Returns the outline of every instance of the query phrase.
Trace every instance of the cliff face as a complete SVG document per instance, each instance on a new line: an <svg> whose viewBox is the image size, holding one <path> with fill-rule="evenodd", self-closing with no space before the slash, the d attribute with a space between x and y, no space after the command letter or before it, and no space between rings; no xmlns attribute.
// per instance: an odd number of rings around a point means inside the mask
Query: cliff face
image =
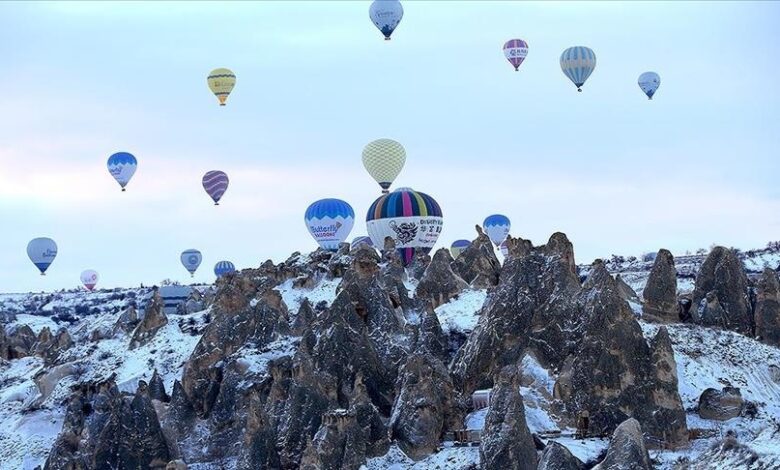
<svg viewBox="0 0 780 470"><path fill-rule="evenodd" d="M780 351L738 334L695 324L680 324L673 314L674 264L662 251L649 272L644 305L624 282L610 274L607 263L595 262L581 281L571 243L564 234L556 233L541 247L516 237L507 240L508 258L500 265L483 233L454 261L445 249L417 261L412 273L404 270L390 252L380 253L365 245L332 253L317 251L222 277L213 288L198 288L199 311L182 308L166 316L154 291L123 305L115 301L98 314L66 323L16 312L2 314L0 377L5 406L2 416L50 416L64 424L45 446L29 452L46 468L182 468L190 463L202 468L383 468L390 465L427 468L577 468L599 464L601 468L648 468L647 449L685 448L689 438L685 409L698 409L702 420L713 420L713 385L743 385L744 405L729 419L767 419L779 411L771 403L780 390ZM715 253L704 266L695 296L706 291L724 318L719 327L743 331L743 318L755 318L756 335L771 346L776 336L777 274L766 270L755 288L755 307L748 302L751 288L727 253ZM585 453L549 439L545 432L570 426L589 436L612 436L612 444L603 453ZM755 367L751 374L741 375L735 351L741 351ZM704 358L721 358L732 369L709 367ZM12 457L13 451L0 438L0 449ZM643 313L665 326L639 319ZM463 439L479 445L457 447ZM718 374L705 381L695 374Z"/></svg>

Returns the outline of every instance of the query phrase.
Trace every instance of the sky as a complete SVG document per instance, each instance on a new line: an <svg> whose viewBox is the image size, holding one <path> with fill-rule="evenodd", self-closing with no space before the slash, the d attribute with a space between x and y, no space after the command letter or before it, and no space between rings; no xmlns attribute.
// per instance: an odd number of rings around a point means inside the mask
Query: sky
<svg viewBox="0 0 780 470"><path fill-rule="evenodd" d="M442 207L445 225L437 247L477 236L474 227L490 214L503 213L512 220L511 233L542 245L557 230L570 236L578 263L613 254L636 255L664 247L678 253L718 244L753 249L780 238L780 187L777 183L780 106L778 55L780 2L714 2L403 2L404 16L391 41L385 41L367 17L370 2L169 2L0 2L0 85L5 91L0 116L0 293L77 287L82 269L97 269L102 287L160 283L164 279L191 281L178 259L181 250L199 248L205 259L193 281L213 282L213 265L224 258L242 269L317 248L302 220L305 209L314 199L343 198L354 207L357 219L351 237L366 234L364 214L380 190L361 165L362 146L377 138L393 138L405 146L408 160L394 187L408 186L433 196ZM599 62L580 94L560 71L560 52L574 44L593 48ZM27 241L40 235L56 239L60 252L45 277L40 276L26 255ZM127 150L138 158L139 168L124 194L105 168L109 154ZM220 107L206 86L206 74L219 66L234 70L238 81L226 107ZM216 168L228 173L232 182L220 206L215 207L200 185L202 174ZM503 57L502 44L513 37L529 42L529 55L517 74ZM661 75L661 88L649 102L636 85L638 74L652 69Z"/></svg>

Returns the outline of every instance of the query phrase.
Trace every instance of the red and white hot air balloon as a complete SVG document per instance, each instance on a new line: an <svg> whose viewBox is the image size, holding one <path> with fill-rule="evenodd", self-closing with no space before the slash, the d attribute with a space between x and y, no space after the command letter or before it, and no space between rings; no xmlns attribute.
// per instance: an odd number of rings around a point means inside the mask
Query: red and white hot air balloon
<svg viewBox="0 0 780 470"><path fill-rule="evenodd" d="M83 284L86 288L90 291L94 290L99 278L98 274L95 270L86 270L82 272L80 277Z"/></svg>

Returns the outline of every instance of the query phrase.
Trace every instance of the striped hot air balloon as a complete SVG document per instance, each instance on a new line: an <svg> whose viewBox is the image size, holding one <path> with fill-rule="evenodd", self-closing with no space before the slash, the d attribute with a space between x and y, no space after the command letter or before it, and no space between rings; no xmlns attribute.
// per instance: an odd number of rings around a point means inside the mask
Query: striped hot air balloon
<svg viewBox="0 0 780 470"><path fill-rule="evenodd" d="M233 263L229 261L220 261L215 264L214 271L215 275L219 278L229 273L235 272L235 267Z"/></svg>
<svg viewBox="0 0 780 470"><path fill-rule="evenodd" d="M443 218L441 208L435 200L426 194L407 188L400 188L390 193L383 195L373 202L368 211L366 219L368 232L375 246L383 247L386 236L391 237L394 241L402 260L405 265L411 262L417 251L428 253L435 244L443 228Z"/></svg>
<svg viewBox="0 0 780 470"><path fill-rule="evenodd" d="M205 174L202 179L202 185L206 192L212 199L217 206L220 200L228 188L229 182L227 174L218 170L210 171Z"/></svg>
<svg viewBox="0 0 780 470"><path fill-rule="evenodd" d="M332 251L338 250L339 244L344 242L348 236L354 224L354 210L347 202L337 199L329 198L316 201L309 206L305 213L304 220L309 232L322 249Z"/></svg>
<svg viewBox="0 0 780 470"><path fill-rule="evenodd" d="M503 47L503 51L506 58L517 72L527 55L528 51L528 45L523 39L511 39L505 43Z"/></svg>
<svg viewBox="0 0 780 470"><path fill-rule="evenodd" d="M230 70L226 68L218 68L211 71L207 78L207 83L210 89L218 98L220 106L225 106L227 98L232 91L236 83L236 75Z"/></svg>
<svg viewBox="0 0 780 470"><path fill-rule="evenodd" d="M133 155L127 152L117 152L109 157L107 164L108 169L110 173L119 184L124 192L127 185L137 169L137 160Z"/></svg>
<svg viewBox="0 0 780 470"><path fill-rule="evenodd" d="M500 214L493 214L486 218L483 223L483 228L493 243L498 246L505 240L509 233L511 224L509 218Z"/></svg>
<svg viewBox="0 0 780 470"><path fill-rule="evenodd" d="M362 159L364 166L371 177L375 179L382 189L382 193L388 193L389 188L401 171L405 163L406 157L406 153L404 147L399 143L393 140L383 138L371 142L364 147L362 154Z"/></svg>
<svg viewBox="0 0 780 470"><path fill-rule="evenodd" d="M563 72L577 87L578 92L582 92L581 88L594 70L596 65L596 55L590 48L582 46L575 46L567 49L563 52L560 58L560 65Z"/></svg>
<svg viewBox="0 0 780 470"><path fill-rule="evenodd" d="M180 256L181 263L190 273L193 278L194 274L198 268L202 261L202 255L200 251L195 249L189 249L182 252Z"/></svg>
<svg viewBox="0 0 780 470"><path fill-rule="evenodd" d="M453 242L450 248L450 251L453 258L457 258L462 252L470 246L471 242L469 240L461 239Z"/></svg>
<svg viewBox="0 0 780 470"><path fill-rule="evenodd" d="M372 241L371 241L370 237L366 236L358 236L352 239L351 246L353 248L361 244L365 244L371 247L373 247L374 246Z"/></svg>

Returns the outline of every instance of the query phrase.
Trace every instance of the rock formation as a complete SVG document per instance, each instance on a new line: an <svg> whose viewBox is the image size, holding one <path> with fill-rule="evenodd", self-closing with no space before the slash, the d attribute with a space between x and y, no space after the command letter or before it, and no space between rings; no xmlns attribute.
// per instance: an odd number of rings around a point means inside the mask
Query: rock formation
<svg viewBox="0 0 780 470"><path fill-rule="evenodd" d="M564 446L554 441L550 441L545 448L541 456L536 470L583 470L585 465L578 459Z"/></svg>
<svg viewBox="0 0 780 470"><path fill-rule="evenodd" d="M130 350L135 349L148 343L163 326L167 325L168 319L164 312L164 303L158 292L155 291L150 301L146 306L143 318L133 331L129 347Z"/></svg>
<svg viewBox="0 0 780 470"><path fill-rule="evenodd" d="M754 323L748 295L748 282L742 263L733 251L723 247L715 247L710 253L704 262L697 276L693 296L694 322L709 325L716 325L720 320L721 315L725 317L725 328L752 336L754 329Z"/></svg>
<svg viewBox="0 0 780 470"><path fill-rule="evenodd" d="M434 255L432 260L426 269L418 284L414 295L419 299L423 299L431 302L433 308L446 303L465 289L469 287L467 283L453 271L451 266L453 260L448 249L444 248L440 248Z"/></svg>
<svg viewBox="0 0 780 470"><path fill-rule="evenodd" d="M634 419L628 419L619 425L614 432L605 459L594 468L594 470L652 470L653 466L648 452L644 444L644 440L641 427L638 421Z"/></svg>
<svg viewBox="0 0 780 470"><path fill-rule="evenodd" d="M774 270L768 268L764 270L757 287L757 301L755 309L755 321L756 329L755 334L764 343L778 347L780 347L780 285L777 274Z"/></svg>
<svg viewBox="0 0 780 470"><path fill-rule="evenodd" d="M721 390L710 388L704 390L699 399L698 406L698 413L701 418L713 420L724 421L738 416L742 413L744 402L739 388L729 387L725 387Z"/></svg>
<svg viewBox="0 0 780 470"><path fill-rule="evenodd" d="M656 256L645 287L643 293L644 302L643 307L643 314L649 320L668 322L679 322L677 294L677 274L672 253L665 249L661 249Z"/></svg>
<svg viewBox="0 0 780 470"><path fill-rule="evenodd" d="M489 288L498 284L498 279L501 268L501 265L495 253L494 247L488 236L483 232L481 226L475 226L478 236L458 257L453 263L453 270L466 282L473 288L478 289L485 288Z"/></svg>

